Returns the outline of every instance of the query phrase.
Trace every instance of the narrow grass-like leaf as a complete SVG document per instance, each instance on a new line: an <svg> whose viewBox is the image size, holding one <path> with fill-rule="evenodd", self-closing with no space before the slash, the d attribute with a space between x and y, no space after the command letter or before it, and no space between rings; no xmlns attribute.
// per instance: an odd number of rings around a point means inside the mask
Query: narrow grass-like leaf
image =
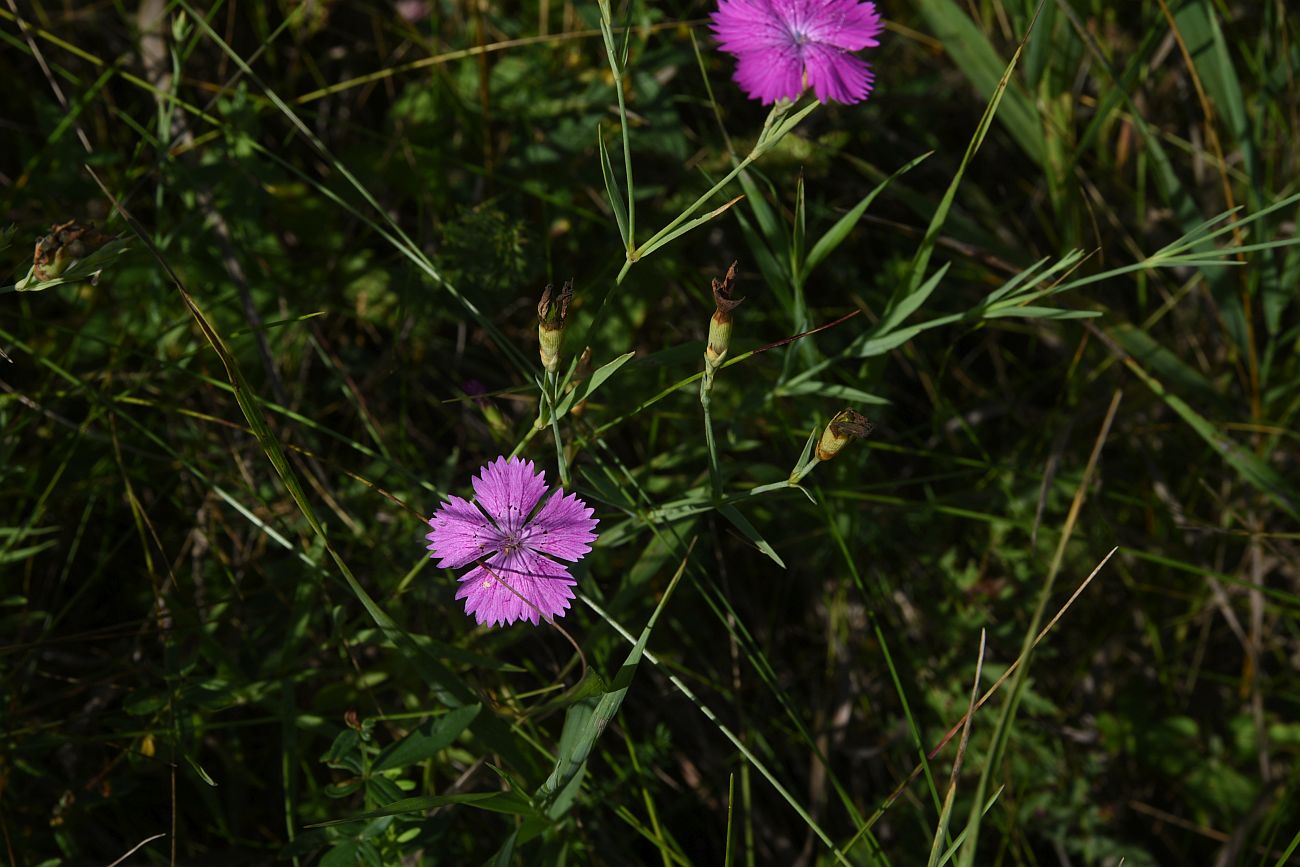
<svg viewBox="0 0 1300 867"><path fill-rule="evenodd" d="M210 787L217 787L217 783L199 763L190 754L186 753L183 756L186 762L204 783Z"/></svg>
<svg viewBox="0 0 1300 867"><path fill-rule="evenodd" d="M1122 392L1115 390L1076 488L1028 625L1025 631L1010 688L995 723L984 766L978 781L958 856L959 867L972 867L975 861L983 816L981 808L994 777L1000 773L1003 759L1012 734L1034 649L1040 640L1039 631L1053 587L1061 569L1068 546L1120 404ZM1109 560L1110 554L1101 564Z"/></svg>
<svg viewBox="0 0 1300 867"><path fill-rule="evenodd" d="M724 841L724 867L731 867L733 860L732 846L733 836L732 830L733 824L734 792L735 774L729 774L726 829Z"/></svg>
<svg viewBox="0 0 1300 867"><path fill-rule="evenodd" d="M928 867L939 867L943 844L948 835L948 830L955 799L961 767L969 741L969 737L975 711L975 706L979 693L986 639L985 632L982 628L976 663L976 668L969 699L965 721L950 775L948 788L941 811L938 825L932 844Z"/></svg>
<svg viewBox="0 0 1300 867"><path fill-rule="evenodd" d="M770 132L761 138L756 150L759 153L765 152L776 145L810 114L821 106L820 102L814 100L803 108L790 115L782 117L770 128Z"/></svg>
<svg viewBox="0 0 1300 867"><path fill-rule="evenodd" d="M519 833L519 829L515 828L506 838L496 853L485 863L484 867L510 867L514 862L514 850Z"/></svg>
<svg viewBox="0 0 1300 867"><path fill-rule="evenodd" d="M1199 436L1234 469L1240 478L1263 493L1295 520L1300 520L1300 492L1282 475L1259 456L1230 439L1180 397L1170 391L1131 357L1123 356L1124 364L1176 413Z"/></svg>
<svg viewBox="0 0 1300 867"><path fill-rule="evenodd" d="M890 333L905 320L926 301L946 275L951 263L945 263L929 278L913 291L904 296L892 300L889 306L881 316L881 319L875 330L875 334L882 335Z"/></svg>
<svg viewBox="0 0 1300 867"><path fill-rule="evenodd" d="M0 564L17 563L32 557L59 544L60 540L55 539L44 542L37 545L20 548L0 550Z"/></svg>
<svg viewBox="0 0 1300 867"><path fill-rule="evenodd" d="M819 102L814 102L792 115L788 114L790 105L779 103L774 106L765 123L764 130L751 152L726 175L649 239L642 249L629 253L629 257L620 270L616 282L621 283L633 263L643 255L643 250L657 247L665 236L677 236L681 233L676 230L759 157L776 144L800 122L819 106Z"/></svg>
<svg viewBox="0 0 1300 867"><path fill-rule="evenodd" d="M868 337L853 347L853 356L860 358L866 358L883 354L907 342L931 326L927 324L920 324L900 329L884 335Z"/></svg>
<svg viewBox="0 0 1300 867"><path fill-rule="evenodd" d="M797 179L794 215L794 224L790 246L790 266L792 278L796 284L799 284L800 277L803 272L806 238L806 194L804 177L801 171Z"/></svg>
<svg viewBox="0 0 1300 867"><path fill-rule="evenodd" d="M1292 862L1291 857L1300 847L1300 830L1296 834L1292 839L1289 845L1275 864L1275 867L1285 867Z"/></svg>
<svg viewBox="0 0 1300 867"><path fill-rule="evenodd" d="M908 280L899 286L891 298L887 309L897 309L908 296L917 291L921 285L935 245L950 210L963 177L983 142L998 111L1024 47L1022 40L994 86L984 111L956 172L934 212L923 239L914 256ZM961 46L966 37L981 43L983 36L969 21L964 12L950 0L924 0L923 7L935 27L947 19L952 23L943 26L963 28L961 33L954 34L949 30L954 45ZM1039 0L1034 19L1030 23L1024 38L1028 39L1032 33L1037 14L1046 0ZM979 67L987 66L990 60L986 57L978 62ZM1018 120L1017 126L1024 126Z"/></svg>
<svg viewBox="0 0 1300 867"><path fill-rule="evenodd" d="M983 306L988 307L1013 294L1020 295L1038 285L1058 272L1074 268L1084 257L1082 251L1075 250L1068 253L1048 268L1043 268L1050 258L1044 257L1018 273L984 299Z"/></svg>
<svg viewBox="0 0 1300 867"><path fill-rule="evenodd" d="M359 813L347 818L333 820L307 825L308 828L329 827L354 822L424 811L445 806L462 805L495 812L523 816L535 816L535 811L526 797L515 791L494 791L412 797L395 801L380 809Z"/></svg>
<svg viewBox="0 0 1300 867"><path fill-rule="evenodd" d="M970 828L965 828L954 840L938 861L938 867L944 867L951 859L965 840ZM1005 791L1005 787L999 787L986 801L980 816L986 816L999 799L1001 794ZM1121 863L1118 867L1122 867L1122 858Z"/></svg>
<svg viewBox="0 0 1300 867"><path fill-rule="evenodd" d="M800 817L828 849L838 862L846 867L852 866L844 853L791 793L775 776L762 760L729 728L721 722L709 706L700 700L690 688L675 674L670 671L664 671L667 678L704 716L708 718L749 763L755 768L782 798ZM629 643L635 642L632 635L597 604L588 597L580 595L580 599L607 622ZM655 656L647 651L645 658L663 671L664 666Z"/></svg>
<svg viewBox="0 0 1300 867"><path fill-rule="evenodd" d="M616 220L618 228L624 247L630 249L631 243L628 233L628 226L627 207L614 174L607 150L605 146L603 134L598 125L597 134L602 173L608 199Z"/></svg>
<svg viewBox="0 0 1300 867"><path fill-rule="evenodd" d="M758 230L745 215L742 209L737 209L732 212L736 218L753 259L768 286L793 323L793 300L786 276L788 271L783 259L784 252L779 257L764 239Z"/></svg>
<svg viewBox="0 0 1300 867"><path fill-rule="evenodd" d="M1074 310L1029 305L1019 306L1010 305L998 307L983 312L983 317L987 319L1012 318L1061 320L1092 318L1102 316L1102 311Z"/></svg>
<svg viewBox="0 0 1300 867"><path fill-rule="evenodd" d="M562 419L576 403L586 400L625 364L635 356L635 351L631 351L613 359L594 371L591 375L557 401L555 416Z"/></svg>
<svg viewBox="0 0 1300 867"><path fill-rule="evenodd" d="M567 712L555 764L551 774L534 795L539 803L552 807L559 803L559 796L582 770L595 743L622 704L655 624L685 571L690 554L689 549L686 555L639 637L614 678L610 689L597 698L585 698L571 706ZM559 818L556 814L547 810L553 818Z"/></svg>
<svg viewBox="0 0 1300 867"><path fill-rule="evenodd" d="M644 245L639 251L639 257L643 258L674 240L723 214L745 196L741 195L733 198L717 208L676 228L672 231Z"/></svg>
<svg viewBox="0 0 1300 867"><path fill-rule="evenodd" d="M911 160L878 184L815 242L800 270L800 276L804 279L844 241L856 226L874 199L896 179L932 155L934 151L929 151Z"/></svg>
<svg viewBox="0 0 1300 867"><path fill-rule="evenodd" d="M854 387L812 380L804 380L792 385L779 387L773 391L773 395L783 397L813 394L839 401L846 401L858 404L885 405L889 403L887 399Z"/></svg>
<svg viewBox="0 0 1300 867"><path fill-rule="evenodd" d="M717 510L730 522L752 543L761 551L781 567L786 568L783 561L772 546L768 543L751 523L733 505L722 505Z"/></svg>
<svg viewBox="0 0 1300 867"><path fill-rule="evenodd" d="M753 213L758 227L771 252L785 249L783 227L760 188L755 172L746 170L739 173L738 179L746 198L746 204Z"/></svg>
<svg viewBox="0 0 1300 867"><path fill-rule="evenodd" d="M808 463L811 457L814 444L819 436L820 430L819 426L814 426L794 466L791 471L790 478L792 480L798 478L801 472Z"/></svg>
<svg viewBox="0 0 1300 867"><path fill-rule="evenodd" d="M954 0L919 0L920 10L947 51L978 92L994 106L1003 99L1004 90L1006 104L1001 113L1002 122L1018 144L1035 163L1043 163L1045 149L1042 128L1031 100L1019 86L1008 87L1008 78L999 75L1004 66L988 39L963 8ZM1024 46L1022 41L1007 69L1013 68ZM1032 25L1025 38L1030 39Z"/></svg>
<svg viewBox="0 0 1300 867"><path fill-rule="evenodd" d="M623 44L620 50L616 48L612 28L612 14L609 0L598 0L598 6L602 36L606 49L607 60L614 80L622 138L626 187L627 191L626 208L625 248L630 256L634 249L635 225L635 193L630 148L630 131L625 100L624 81L627 64L631 33L630 26L625 31ZM630 22L631 9L629 5L628 12Z"/></svg>
<svg viewBox="0 0 1300 867"><path fill-rule="evenodd" d="M473 704L456 708L444 715L423 724L398 741L383 750L372 765L372 771L382 771L404 767L432 757L455 741L461 732L465 730L481 710L481 705Z"/></svg>
<svg viewBox="0 0 1300 867"><path fill-rule="evenodd" d="M1200 79L1209 97L1213 111L1223 120L1233 141L1241 148L1245 172L1254 180L1257 169L1257 157L1247 112L1248 101L1243 94L1233 61L1212 3L1207 0L1190 0L1179 7L1173 16Z"/></svg>

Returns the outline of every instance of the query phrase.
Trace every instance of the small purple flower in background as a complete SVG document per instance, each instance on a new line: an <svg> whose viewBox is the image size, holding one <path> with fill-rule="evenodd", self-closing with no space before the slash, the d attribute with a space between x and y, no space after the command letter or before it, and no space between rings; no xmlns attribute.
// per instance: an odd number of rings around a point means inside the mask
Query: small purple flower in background
<svg viewBox="0 0 1300 867"><path fill-rule="evenodd" d="M851 0L720 0L719 8L711 17L714 31L722 50L738 58L733 78L750 97L769 104L781 99L795 100L806 86L811 86L820 102L856 103L867 98L875 78L869 65L849 52L880 45L877 38L884 26L873 2Z"/></svg>
<svg viewBox="0 0 1300 867"><path fill-rule="evenodd" d="M509 624L525 618L535 625L543 618L562 616L574 594L571 588L576 584L567 567L551 558L575 562L590 552L590 543L595 540L593 510L574 494L565 495L561 487L538 507L547 490L544 472L535 470L533 462L501 457L483 467L473 480L475 503L451 495L429 521L428 547L439 568L458 568L473 562L479 564L459 578L462 585L455 598L466 600L466 613L474 615L478 624Z"/></svg>

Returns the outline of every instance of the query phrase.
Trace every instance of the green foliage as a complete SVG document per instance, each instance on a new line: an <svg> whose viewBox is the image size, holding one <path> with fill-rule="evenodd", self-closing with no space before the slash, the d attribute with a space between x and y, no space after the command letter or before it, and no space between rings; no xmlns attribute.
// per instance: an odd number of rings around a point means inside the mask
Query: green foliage
<svg viewBox="0 0 1300 867"><path fill-rule="evenodd" d="M0 167L0 675L0 861L48 867L114 863L177 864L853 864L1089 864L1287 864L1300 846L1300 592L1297 471L1300 364L1297 18L1279 4L928 1L890 6L871 100L858 106L747 102L703 23L709 4L233 4L181 3L0 7L5 141ZM561 627L476 629L455 600L456 575L426 558L424 518L498 453L526 456L598 510L600 541L574 569L579 595ZM542 286L572 278L578 286L557 374L539 372L535 308ZM713 280L739 261L730 351L699 400ZM40 238L70 220L102 227L101 242L36 278ZM848 406L871 413L877 432L824 461L815 450L827 422Z"/></svg>

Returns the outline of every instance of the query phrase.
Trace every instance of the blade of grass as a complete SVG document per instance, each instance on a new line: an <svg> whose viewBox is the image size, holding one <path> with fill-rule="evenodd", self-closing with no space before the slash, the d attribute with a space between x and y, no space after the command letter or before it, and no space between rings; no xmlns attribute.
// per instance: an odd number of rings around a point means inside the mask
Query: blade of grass
<svg viewBox="0 0 1300 867"><path fill-rule="evenodd" d="M584 699L571 707L567 713L555 764L551 774L533 796L542 804L554 806L560 794L577 776L583 768L595 743L621 706L657 621L686 569L691 551L689 548L675 574L607 691L598 697ZM560 814L548 811L553 819L558 819Z"/></svg>
<svg viewBox="0 0 1300 867"><path fill-rule="evenodd" d="M616 220L621 239L625 248L630 248L632 243L629 231L629 221L628 208L619 189L604 141L603 134L598 125L597 130L597 136L602 173L608 198Z"/></svg>
<svg viewBox="0 0 1300 867"><path fill-rule="evenodd" d="M919 0L920 10L954 61L980 94L995 105L1002 101L1004 90L1006 105L1002 114L1002 122L1018 144L1035 163L1042 163L1045 149L1042 130L1030 97L1018 86L1008 88L1010 80L1005 72L999 78L999 70L1003 68L997 53L984 34L955 0ZM1035 28L1032 21L1009 66L1013 67ZM1034 12L1035 20L1044 6L1041 1Z"/></svg>
<svg viewBox="0 0 1300 867"><path fill-rule="evenodd" d="M1001 766L1013 729L1039 627L1076 524L1122 398L1122 391L1116 390L1103 420L1069 509L1036 606L1025 634L1009 693L1001 709L992 733L991 745L974 794L974 798L966 829L966 838L957 856L958 867L971 867L975 862L983 816L981 808L993 779L1001 770Z"/></svg>
<svg viewBox="0 0 1300 867"><path fill-rule="evenodd" d="M882 317L888 320L893 310L907 303L909 297L921 289L930 259L945 221L955 199L957 191L966 172L983 142L999 109L1027 40L1032 35L1035 21L1046 0L1039 0L1025 34L1003 71L995 87L955 174L934 212L921 243L914 257L908 277L893 294ZM939 0L926 0L926 8L938 9ZM952 11L956 17L966 20L964 12L954 7ZM952 0L942 0L944 4Z"/></svg>
<svg viewBox="0 0 1300 867"><path fill-rule="evenodd" d="M779 781L765 765L734 732L721 721L708 705L704 704L695 694L676 674L667 673L667 678L704 716L710 720L727 739L759 772L827 847L838 862L848 867L853 867L843 853L807 811ZM579 594L579 598L628 642L635 644L635 638L600 606L584 594ZM663 664L650 651L645 651L644 658L657 667L663 668Z"/></svg>
<svg viewBox="0 0 1300 867"><path fill-rule="evenodd" d="M959 775L967 747L981 679L986 642L986 631L981 629L976 665L965 721L950 775L948 791L945 797L929 858L928 867L938 867L944 842L948 837L948 830L955 799Z"/></svg>
<svg viewBox="0 0 1300 867"><path fill-rule="evenodd" d="M801 279L806 280L813 270L831 254L845 240L861 219L872 202L882 192L896 179L924 161L934 153L929 151L909 161L876 186L817 240L802 265L798 270Z"/></svg>

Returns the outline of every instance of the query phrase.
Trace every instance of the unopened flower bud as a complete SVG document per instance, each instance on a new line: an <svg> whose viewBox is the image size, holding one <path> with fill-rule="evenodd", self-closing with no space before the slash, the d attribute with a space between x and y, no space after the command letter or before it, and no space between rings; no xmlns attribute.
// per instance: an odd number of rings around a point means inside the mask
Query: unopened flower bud
<svg viewBox="0 0 1300 867"><path fill-rule="evenodd" d="M732 328L732 312L744 299L733 297L736 263L732 262L721 283L715 279L711 282L716 309L710 321L708 341L705 353L706 369L710 375L720 367L728 352Z"/></svg>
<svg viewBox="0 0 1300 867"><path fill-rule="evenodd" d="M851 440L868 436L875 427L866 417L855 411L850 409L838 413L825 428L816 448L816 457L821 461L829 461Z"/></svg>
<svg viewBox="0 0 1300 867"><path fill-rule="evenodd" d="M538 304L539 333L539 355L546 372L555 373L559 366L559 353L566 321L567 311L573 295L572 280L566 282L557 294L551 284L547 285Z"/></svg>

